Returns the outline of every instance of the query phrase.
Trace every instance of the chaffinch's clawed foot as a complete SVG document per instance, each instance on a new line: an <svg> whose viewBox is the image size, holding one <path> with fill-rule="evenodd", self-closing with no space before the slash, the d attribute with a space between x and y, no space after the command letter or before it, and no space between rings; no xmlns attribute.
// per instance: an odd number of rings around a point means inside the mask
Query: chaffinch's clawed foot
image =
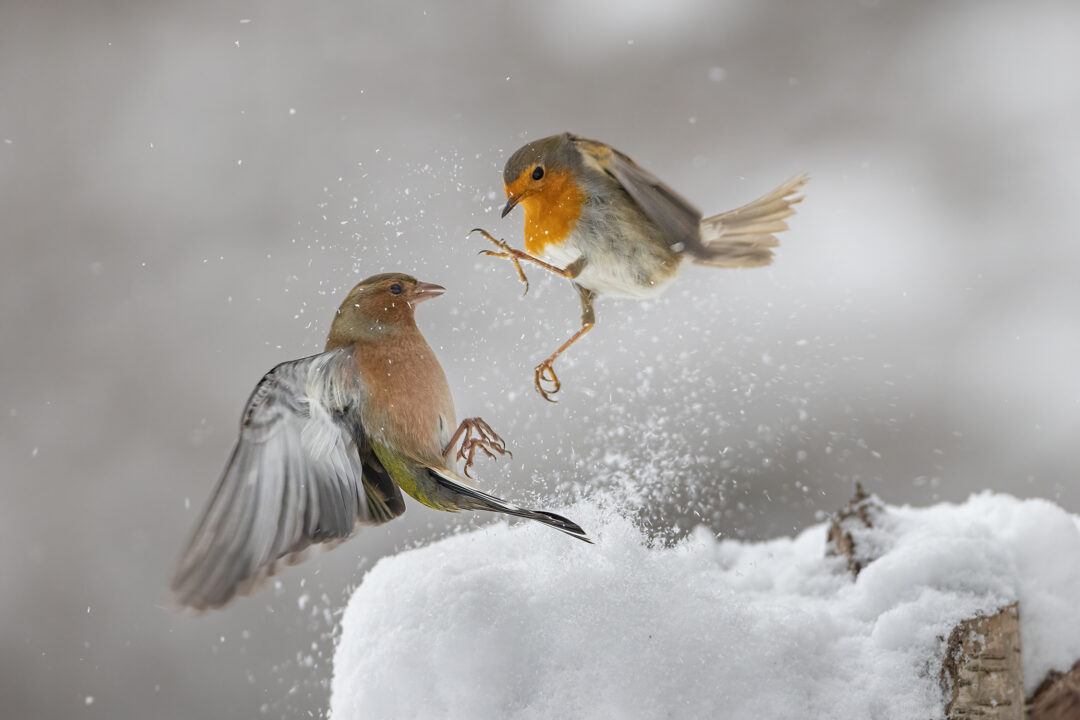
<svg viewBox="0 0 1080 720"><path fill-rule="evenodd" d="M492 459L497 459L497 455L506 455L512 458L512 453L506 449L505 442L483 419L476 417L463 420L442 453L447 456L461 437L461 443L456 455L456 459L465 461L463 471L466 476L471 478L469 471L474 462L476 453L479 450Z"/></svg>

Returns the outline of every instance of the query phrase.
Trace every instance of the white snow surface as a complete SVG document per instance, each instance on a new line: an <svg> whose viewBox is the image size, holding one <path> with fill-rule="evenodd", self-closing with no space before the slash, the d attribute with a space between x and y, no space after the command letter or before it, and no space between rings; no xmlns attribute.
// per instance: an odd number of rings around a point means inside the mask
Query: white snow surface
<svg viewBox="0 0 1080 720"><path fill-rule="evenodd" d="M336 720L360 718L858 718L941 718L944 700L937 676L946 637L957 622L1020 600L1025 689L1030 693L1050 669L1067 670L1080 656L1080 629L1075 604L1080 592L1080 521L1050 502L985 493L960 503L923 508L887 506L887 520L873 534L883 554L852 580L841 559L824 557L826 524L814 525L795 537L757 543L718 540L702 527L676 546L655 546L628 520L583 501L564 512L589 530L597 545L586 545L533 523L497 523L380 560L352 595L343 619L332 684L331 715Z"/></svg>

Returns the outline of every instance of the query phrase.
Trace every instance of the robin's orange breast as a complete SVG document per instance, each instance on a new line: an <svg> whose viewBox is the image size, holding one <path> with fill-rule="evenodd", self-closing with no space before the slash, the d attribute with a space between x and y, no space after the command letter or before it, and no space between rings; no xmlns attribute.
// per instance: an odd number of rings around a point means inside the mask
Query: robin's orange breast
<svg viewBox="0 0 1080 720"><path fill-rule="evenodd" d="M571 172L551 170L545 177L542 188L525 196L520 203L525 215L524 235L526 251L535 256L543 255L546 247L563 243L573 231L581 214L586 195L579 186Z"/></svg>

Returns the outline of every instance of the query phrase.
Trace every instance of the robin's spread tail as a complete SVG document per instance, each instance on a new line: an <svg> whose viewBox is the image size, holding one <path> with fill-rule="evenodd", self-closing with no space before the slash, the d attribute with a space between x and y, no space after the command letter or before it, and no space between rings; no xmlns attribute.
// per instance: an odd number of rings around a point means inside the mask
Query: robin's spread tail
<svg viewBox="0 0 1080 720"><path fill-rule="evenodd" d="M784 220L794 214L794 205L802 200L802 196L796 195L809 179L808 175L799 173L771 192L742 207L704 219L700 222L701 249L688 248L695 264L716 267L739 268L764 266L771 263L773 255L772 249L780 244L774 234L786 230L788 226Z"/></svg>
<svg viewBox="0 0 1080 720"><path fill-rule="evenodd" d="M484 510L503 513L540 522L571 536L588 543L592 543L583 529L571 520L551 512L521 508L513 504L477 489L467 481L444 469L428 466L429 475L441 485L460 497L460 509Z"/></svg>

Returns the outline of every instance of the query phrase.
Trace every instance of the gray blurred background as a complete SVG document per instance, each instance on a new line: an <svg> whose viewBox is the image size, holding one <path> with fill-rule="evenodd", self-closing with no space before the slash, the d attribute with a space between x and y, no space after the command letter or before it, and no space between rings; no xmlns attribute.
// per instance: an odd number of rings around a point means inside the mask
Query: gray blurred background
<svg viewBox="0 0 1080 720"><path fill-rule="evenodd" d="M278 362L317 351L342 293L369 273L401 269L448 286L447 296L419 311L420 325L444 362L462 416L481 414L510 442L515 459L478 468L485 485L506 496L558 505L574 495L613 492L659 531L705 522L723 536L757 539L796 532L842 504L858 479L891 502L957 501L982 488L1047 498L1078 513L1076 442L1080 431L1080 245L1075 222L1080 154L1080 9L1076 3L915 2L404 2L4 2L0 11L0 692L4 718L319 717L325 712L335 622L349 590L379 556L484 521L421 509L283 574L275 587L194 620L167 610L165 588L172 562L229 453L243 402L262 373ZM566 129L610 141L711 213L742 205L800 170L814 177L772 268L742 272L692 268L659 301L601 301L598 328L561 363L562 403L547 405L531 390L531 368L577 327L578 302L567 284L532 270L533 289L525 299L509 264L475 255L486 243L464 233L478 224L520 246L521 214L499 220L501 163L522 142Z"/></svg>

